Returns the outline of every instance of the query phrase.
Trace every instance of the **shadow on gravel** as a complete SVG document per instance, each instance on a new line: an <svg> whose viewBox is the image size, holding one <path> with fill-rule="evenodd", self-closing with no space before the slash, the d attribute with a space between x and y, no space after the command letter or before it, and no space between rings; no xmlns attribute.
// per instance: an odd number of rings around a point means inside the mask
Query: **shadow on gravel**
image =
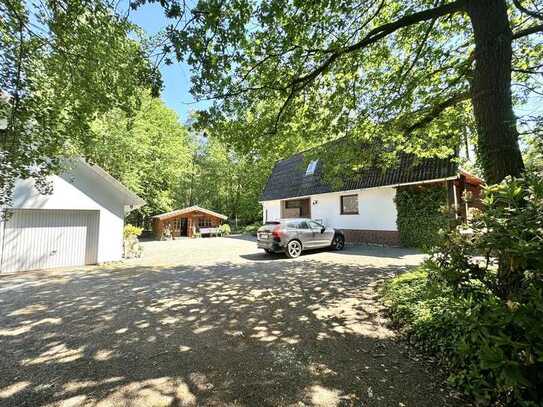
<svg viewBox="0 0 543 407"><path fill-rule="evenodd" d="M410 358L386 327L375 298L378 281L401 271L401 267L366 268L308 260L264 263L264 262L171 268L138 267L133 269L80 271L49 276L45 275L18 285L13 279L0 279L0 333L0 404L8 406L69 405L121 405L145 406L226 405L271 406L303 403L310 405L440 406L454 404L447 400L431 365Z"/></svg>

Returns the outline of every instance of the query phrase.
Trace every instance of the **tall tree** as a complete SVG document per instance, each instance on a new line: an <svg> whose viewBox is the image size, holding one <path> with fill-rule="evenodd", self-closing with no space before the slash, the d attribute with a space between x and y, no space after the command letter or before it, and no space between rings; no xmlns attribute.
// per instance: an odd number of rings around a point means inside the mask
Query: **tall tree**
<svg viewBox="0 0 543 407"><path fill-rule="evenodd" d="M105 0L78 0L26 2L19 0L0 0L0 121L0 205L7 204L16 178L33 177L42 191L47 190L46 175L59 170L60 156L80 151L80 147L92 142L89 125L95 117L113 108L129 111L137 106L140 86L153 87L156 93L161 82L147 59L142 44L131 38L138 30L122 16L115 14L112 5Z"/></svg>
<svg viewBox="0 0 543 407"><path fill-rule="evenodd" d="M128 114L121 109L114 109L106 113L92 123L89 138L91 142L82 145L78 152L99 165L146 201L146 205L136 211L132 211L130 221L148 227L149 216L179 208L178 191L181 184L190 177L190 170L194 146L185 127L180 124L178 115L160 100L144 92L140 107L134 112Z"/></svg>
<svg viewBox="0 0 543 407"><path fill-rule="evenodd" d="M525 74L540 63L543 8L539 0L460 0L330 1L266 0L258 2L231 0L201 0L191 9L187 2L162 2L169 16L185 18L183 28L169 27L164 53L174 52L178 58L185 58L194 68L192 92L198 97L215 99L215 103L205 116L209 123L240 120L263 101L270 101L273 111L262 114L261 119L267 122L266 137L289 134L293 123L309 123L300 131L323 141L323 134L348 135L352 138L379 138L386 152L395 148L444 154L443 147L453 148L459 137L455 126L435 127L434 123L450 116L458 117L457 109L464 110L466 101L471 102L478 135L478 149L486 178L489 183L500 182L506 175L520 175L524 167L519 149L517 125L512 105L523 96L511 90L512 73L522 66L524 84L532 80Z"/></svg>

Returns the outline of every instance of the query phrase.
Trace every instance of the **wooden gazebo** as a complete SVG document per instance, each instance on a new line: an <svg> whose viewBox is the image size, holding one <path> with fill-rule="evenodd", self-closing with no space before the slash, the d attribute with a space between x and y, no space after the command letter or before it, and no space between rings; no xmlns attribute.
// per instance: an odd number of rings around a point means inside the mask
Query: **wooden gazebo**
<svg viewBox="0 0 543 407"><path fill-rule="evenodd" d="M152 221L152 230L158 240L163 236L166 229L168 228L173 238L182 236L193 237L194 233L199 233L201 229L208 230L212 228L216 228L222 224L228 217L222 214L197 206L193 206L153 216Z"/></svg>

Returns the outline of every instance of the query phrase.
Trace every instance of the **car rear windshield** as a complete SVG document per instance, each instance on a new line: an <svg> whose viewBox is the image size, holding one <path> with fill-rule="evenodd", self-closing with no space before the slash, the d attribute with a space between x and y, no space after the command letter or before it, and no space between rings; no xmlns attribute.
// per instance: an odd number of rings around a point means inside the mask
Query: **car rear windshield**
<svg viewBox="0 0 543 407"><path fill-rule="evenodd" d="M266 224L264 225L277 225L281 223L277 221L268 221L264 223Z"/></svg>

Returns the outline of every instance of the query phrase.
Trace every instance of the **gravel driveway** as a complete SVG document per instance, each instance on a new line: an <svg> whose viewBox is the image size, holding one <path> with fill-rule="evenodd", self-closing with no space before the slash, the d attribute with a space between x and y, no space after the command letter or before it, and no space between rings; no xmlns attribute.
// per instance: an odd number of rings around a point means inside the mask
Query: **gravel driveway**
<svg viewBox="0 0 543 407"><path fill-rule="evenodd" d="M155 406L229 405L236 406L334 406L338 405L375 406L432 406L453 405L432 364L409 354L388 328L376 300L376 285L383 279L420 262L421 256L407 250L357 247L340 252L311 252L291 261L280 255L270 257L257 250L253 239L238 237L145 243L145 258L114 265L57 271L20 273L0 277L0 406L36 406L40 405Z"/></svg>

